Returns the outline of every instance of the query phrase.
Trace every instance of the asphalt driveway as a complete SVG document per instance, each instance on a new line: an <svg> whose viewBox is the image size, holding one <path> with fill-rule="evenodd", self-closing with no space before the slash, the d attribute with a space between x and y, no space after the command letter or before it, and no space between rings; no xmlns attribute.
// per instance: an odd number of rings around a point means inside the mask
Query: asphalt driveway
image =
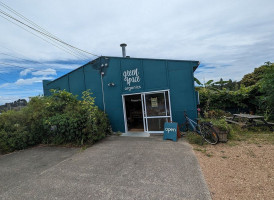
<svg viewBox="0 0 274 200"><path fill-rule="evenodd" d="M49 147L38 147L14 153L0 157L0 199L158 199L210 199L210 195L199 167L198 162L190 146L181 139L177 142L167 141L163 141L161 137L140 138L128 137L111 136L96 144L82 152L78 149Z"/></svg>

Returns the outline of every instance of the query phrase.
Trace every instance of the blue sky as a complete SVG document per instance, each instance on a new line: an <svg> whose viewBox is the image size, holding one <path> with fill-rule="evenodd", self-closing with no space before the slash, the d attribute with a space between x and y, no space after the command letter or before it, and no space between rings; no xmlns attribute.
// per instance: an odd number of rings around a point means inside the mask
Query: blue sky
<svg viewBox="0 0 274 200"><path fill-rule="evenodd" d="M224 79L240 80L244 74L249 73L267 61L274 62L274 17L273 13L274 1L270 0L245 0L241 1L235 0L226 1L208 0L172 0L168 1L158 0L118 0L114 1L100 0L59 1L49 0L45 1L25 0L1 1L48 31L70 44L98 55L121 56L120 43L127 43L127 54L134 57L192 60L197 60L202 63L194 75L201 81ZM16 25L0 17L0 80L0 105L15 100L43 94L41 80L46 79L54 79L94 59L93 55L76 56L59 49L38 37L22 29ZM0 5L0 10L10 13L6 8Z"/></svg>

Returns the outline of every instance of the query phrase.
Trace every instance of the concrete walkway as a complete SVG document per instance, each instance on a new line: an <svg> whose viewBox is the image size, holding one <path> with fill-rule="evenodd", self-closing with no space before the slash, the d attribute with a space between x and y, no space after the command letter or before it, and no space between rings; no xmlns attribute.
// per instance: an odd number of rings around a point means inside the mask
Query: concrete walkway
<svg viewBox="0 0 274 200"><path fill-rule="evenodd" d="M72 149L48 147L39 147L0 157L0 199L112 199L201 199L210 199L210 195L200 170L198 163L190 146L181 139L177 142L167 141L163 141L161 137L140 138L112 136L96 144L82 152L76 149Z"/></svg>

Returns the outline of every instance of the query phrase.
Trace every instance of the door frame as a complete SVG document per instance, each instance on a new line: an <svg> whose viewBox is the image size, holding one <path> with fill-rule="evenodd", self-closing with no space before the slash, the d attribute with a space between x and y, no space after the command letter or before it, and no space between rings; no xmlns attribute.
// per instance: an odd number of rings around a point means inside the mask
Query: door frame
<svg viewBox="0 0 274 200"><path fill-rule="evenodd" d="M141 96L142 107L143 121L144 132L149 133L162 133L165 131L148 131L148 126L147 119L156 118L170 118L171 122L172 120L172 115L170 97L170 90L168 89L164 90L161 90L144 92L127 94L122 94L122 102L123 106L124 122L125 130L126 134L128 131L127 118L126 113L125 96L134 95L140 94ZM146 105L145 96L147 94L160 93L164 93L165 97L165 102L166 112L167 112L166 98L167 99L165 92L168 92L169 110L169 115L166 114L166 116L157 116L147 117Z"/></svg>
<svg viewBox="0 0 274 200"><path fill-rule="evenodd" d="M141 96L142 109L143 121L143 126L144 124L144 111L143 113L144 109L143 100L142 93L133 93L131 94L124 94L122 95L123 111L124 118L125 132L126 134L128 131L128 126L127 122L126 109L125 100L125 96L136 95L140 94ZM145 125L144 127L144 133L145 131Z"/></svg>

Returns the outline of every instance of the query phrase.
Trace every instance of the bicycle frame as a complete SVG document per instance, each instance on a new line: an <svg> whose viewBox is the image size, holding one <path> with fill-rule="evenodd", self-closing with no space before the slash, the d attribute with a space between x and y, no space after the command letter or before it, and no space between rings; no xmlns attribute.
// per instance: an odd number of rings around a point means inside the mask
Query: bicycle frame
<svg viewBox="0 0 274 200"><path fill-rule="evenodd" d="M218 143L219 139L219 138L215 131L212 127L212 124L210 123L201 123L201 125L200 126L199 121L196 122L188 117L186 113L187 112L184 112L184 116L186 120L185 124L188 129L188 125L189 123L193 130L194 131L199 135L202 136L205 141L213 145Z"/></svg>
<svg viewBox="0 0 274 200"><path fill-rule="evenodd" d="M193 120L188 117L186 113L184 115L188 123L189 124L190 124L194 131L198 133L200 135L201 135L200 130L199 124L197 123ZM198 129L196 128L199 127Z"/></svg>

